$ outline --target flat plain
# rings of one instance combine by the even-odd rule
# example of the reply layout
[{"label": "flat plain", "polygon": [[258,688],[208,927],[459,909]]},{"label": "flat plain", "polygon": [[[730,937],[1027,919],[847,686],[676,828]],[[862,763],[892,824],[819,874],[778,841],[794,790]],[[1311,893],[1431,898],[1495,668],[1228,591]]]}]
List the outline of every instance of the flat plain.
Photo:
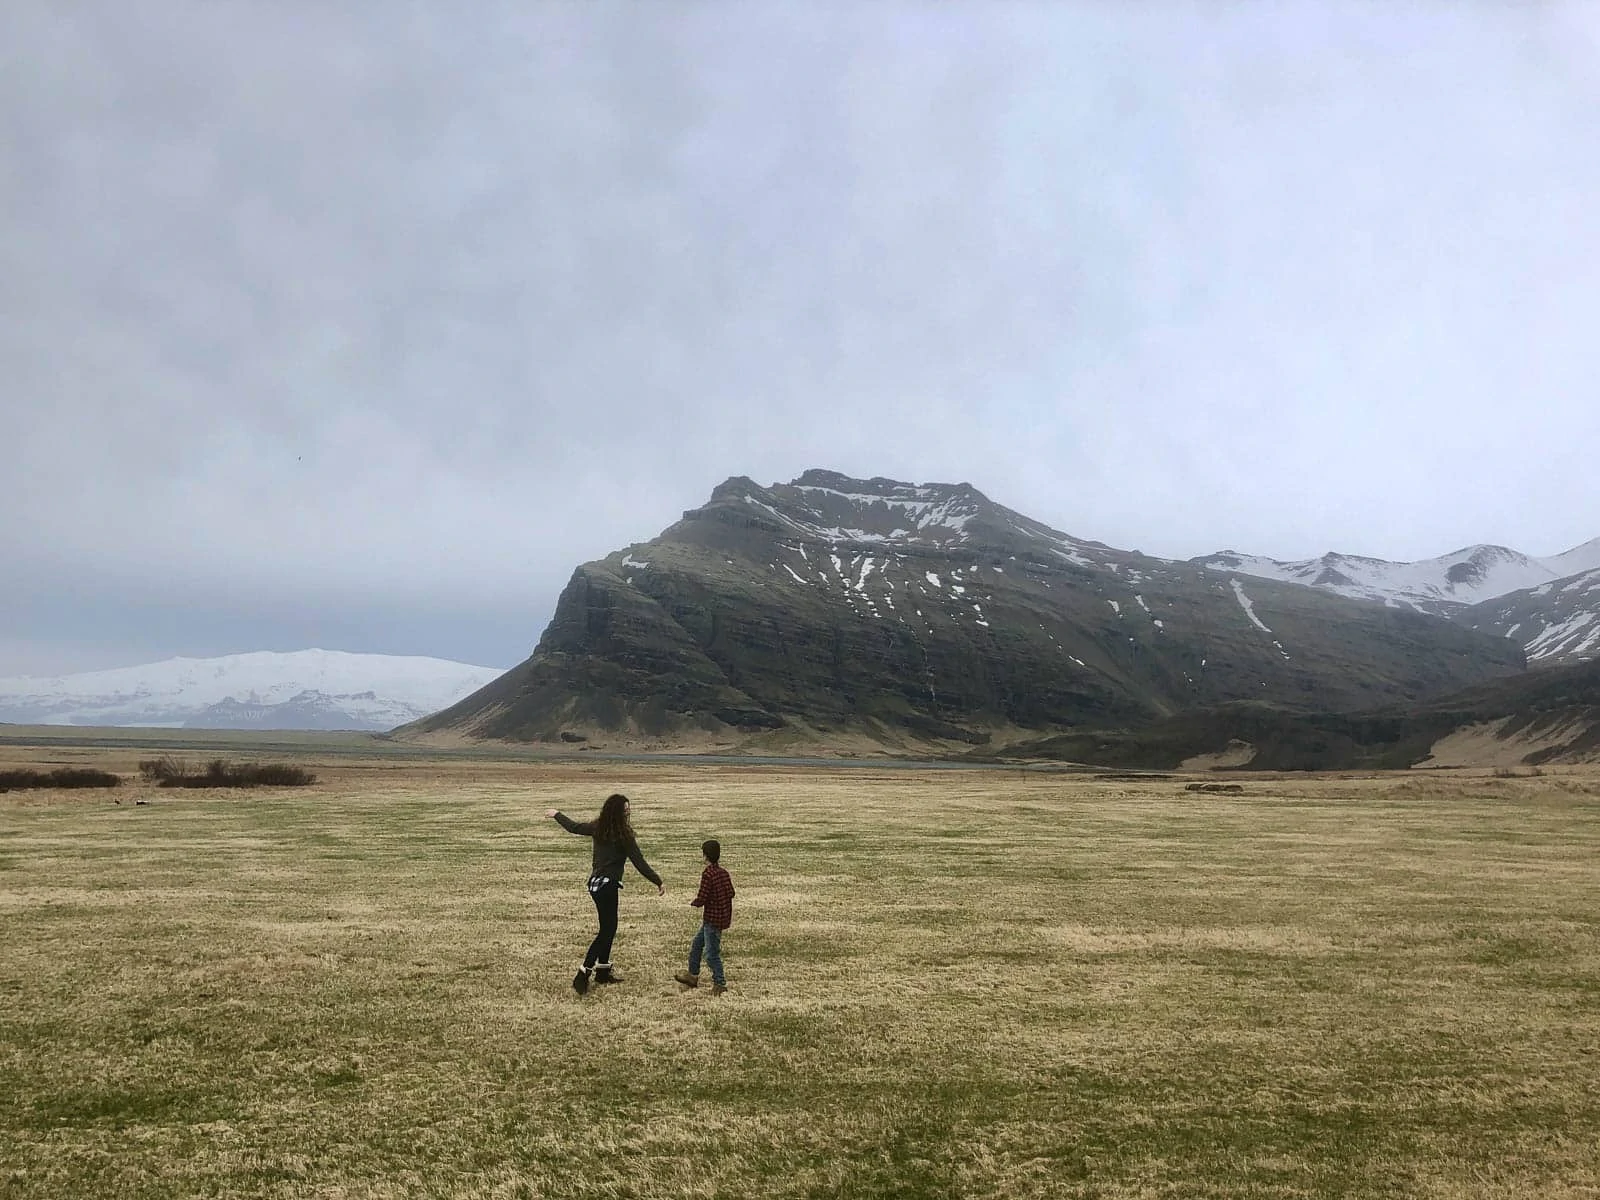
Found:
[{"label": "flat plain", "polygon": [[[821,769],[330,755],[311,747],[295,759],[322,777],[315,787],[244,792],[20,792],[0,797],[0,1196],[31,1197],[1468,1197],[1600,1195],[1600,775],[1391,774],[1341,778],[1238,775],[1240,794],[1190,793],[1179,778],[1128,779],[1014,770]],[[644,852],[669,883],[664,897],[630,873],[615,959],[627,982],[577,998],[568,983],[594,923],[586,892],[587,845],[542,817],[547,806],[589,816],[612,790],[629,793]],[[718,836],[739,892],[726,950],[730,991],[720,999],[672,983],[693,930],[700,841]],[[89,764],[131,773],[134,748],[0,747],[7,765]]]}]

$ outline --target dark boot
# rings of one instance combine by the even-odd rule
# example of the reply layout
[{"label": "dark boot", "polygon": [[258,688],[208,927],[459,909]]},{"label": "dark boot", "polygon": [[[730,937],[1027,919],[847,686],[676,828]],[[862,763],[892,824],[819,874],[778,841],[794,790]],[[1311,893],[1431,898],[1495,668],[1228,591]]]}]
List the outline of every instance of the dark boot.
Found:
[{"label": "dark boot", "polygon": [[579,996],[585,995],[590,986],[590,969],[582,966],[575,974],[572,981],[572,987]]},{"label": "dark boot", "polygon": [[684,971],[678,973],[674,976],[675,980],[685,987],[693,988],[698,986],[699,980],[699,975]]},{"label": "dark boot", "polygon": [[593,982],[597,985],[617,983],[623,982],[623,977],[615,971],[612,965],[608,963],[597,964]]}]

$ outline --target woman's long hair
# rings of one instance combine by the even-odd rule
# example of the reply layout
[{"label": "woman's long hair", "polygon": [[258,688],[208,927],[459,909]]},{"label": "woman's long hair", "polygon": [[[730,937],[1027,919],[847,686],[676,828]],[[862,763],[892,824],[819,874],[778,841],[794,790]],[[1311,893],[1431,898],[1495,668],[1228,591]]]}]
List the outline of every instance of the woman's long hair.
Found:
[{"label": "woman's long hair", "polygon": [[628,817],[628,797],[619,793],[608,796],[594,824],[593,838],[598,841],[625,843],[635,840],[635,835]]}]

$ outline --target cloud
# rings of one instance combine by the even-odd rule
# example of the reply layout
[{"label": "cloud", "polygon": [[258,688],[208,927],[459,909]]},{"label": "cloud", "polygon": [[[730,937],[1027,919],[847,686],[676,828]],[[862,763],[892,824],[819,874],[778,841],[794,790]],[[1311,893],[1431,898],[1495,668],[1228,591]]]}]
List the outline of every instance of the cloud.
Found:
[{"label": "cloud", "polygon": [[[0,16],[0,136],[11,150],[0,190],[0,360],[7,364],[1,554],[34,584],[202,601],[226,636],[346,634],[381,607],[395,649],[468,656],[473,622],[496,629],[501,661],[526,651],[574,564],[657,532],[729,474],[786,480],[810,465],[918,479],[968,479],[1005,503],[1081,536],[1180,557],[1225,546],[1295,558],[1333,548],[1403,559],[1487,539],[1546,554],[1594,536],[1597,354],[1587,318],[1597,301],[1600,47],[1591,6],[831,5],[297,5],[13,6]],[[28,610],[33,642],[79,645],[88,618],[62,602]],[[105,628],[112,641],[183,644],[132,615]],[[274,626],[285,605],[311,616]]]}]

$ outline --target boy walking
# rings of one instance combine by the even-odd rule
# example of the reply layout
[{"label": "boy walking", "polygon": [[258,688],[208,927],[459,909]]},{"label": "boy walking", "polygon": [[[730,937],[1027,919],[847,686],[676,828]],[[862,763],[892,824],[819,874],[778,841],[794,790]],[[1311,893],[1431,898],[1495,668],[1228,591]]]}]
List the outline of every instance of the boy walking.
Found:
[{"label": "boy walking", "polygon": [[722,932],[731,926],[733,899],[736,893],[729,873],[720,866],[720,843],[713,839],[703,843],[702,850],[706,865],[702,873],[699,889],[690,905],[703,908],[703,921],[690,946],[687,972],[679,972],[674,979],[688,988],[698,987],[702,953],[712,973],[712,994],[719,997],[727,989],[720,949]]}]

